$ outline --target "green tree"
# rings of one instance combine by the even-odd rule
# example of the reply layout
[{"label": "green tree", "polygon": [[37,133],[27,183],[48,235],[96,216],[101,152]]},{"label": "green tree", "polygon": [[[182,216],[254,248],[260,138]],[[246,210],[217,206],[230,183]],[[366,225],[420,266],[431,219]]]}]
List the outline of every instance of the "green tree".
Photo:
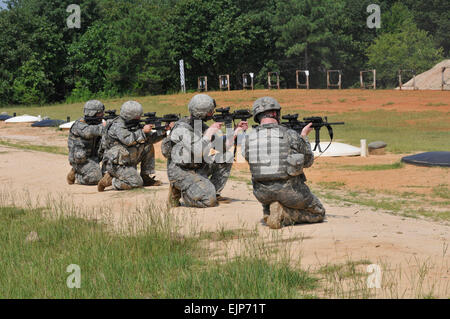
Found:
[{"label": "green tree", "polygon": [[396,33],[386,33],[379,36],[371,46],[367,49],[368,65],[373,68],[377,69],[377,80],[386,87],[393,87],[396,83],[396,74],[399,69],[412,69],[419,73],[423,72],[431,67],[443,58],[443,52],[442,48],[436,49],[434,46],[434,40],[426,31],[418,29],[415,25],[410,25],[406,30]]},{"label": "green tree", "polygon": [[286,73],[295,74],[295,69],[301,68],[311,70],[311,81],[314,86],[324,85],[323,76],[319,75],[319,71],[323,75],[326,69],[342,69],[348,61],[348,52],[347,48],[351,46],[351,36],[344,33],[345,20],[345,5],[344,1],[329,0],[322,0],[318,1],[310,0],[286,0],[278,2],[275,22],[278,35],[276,46],[283,51],[288,63],[282,70],[285,69]]},{"label": "green tree", "polygon": [[201,0],[185,0],[177,3],[169,18],[170,29],[171,57],[175,69],[179,59],[184,59],[185,63],[187,82],[188,87],[194,88],[197,84],[197,75],[207,75],[210,80],[207,86],[217,88],[217,76],[221,74],[230,74],[236,87],[241,87],[241,74],[245,72],[252,72],[257,73],[262,66],[274,53],[274,34],[271,28],[272,22],[272,16],[270,8],[274,8],[272,1],[257,1],[215,0],[211,1]]},{"label": "green tree", "polygon": [[419,28],[429,32],[429,33],[433,35],[435,47],[443,47],[445,56],[450,58],[450,38],[449,34],[450,26],[450,1],[446,0],[430,0],[426,1],[414,0],[405,0],[404,2],[410,9],[414,15],[414,20]]}]

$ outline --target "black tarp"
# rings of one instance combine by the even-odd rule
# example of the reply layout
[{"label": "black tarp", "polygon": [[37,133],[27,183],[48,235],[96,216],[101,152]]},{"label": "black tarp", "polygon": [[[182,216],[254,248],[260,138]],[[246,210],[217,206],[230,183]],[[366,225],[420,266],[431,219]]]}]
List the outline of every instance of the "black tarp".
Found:
[{"label": "black tarp", "polygon": [[5,114],[0,114],[0,121],[4,121],[10,118],[12,118],[12,116]]},{"label": "black tarp", "polygon": [[32,127],[56,127],[66,122],[62,120],[58,120],[47,119],[31,124]]},{"label": "black tarp", "polygon": [[439,166],[450,167],[450,152],[444,151],[436,151],[434,152],[428,152],[407,156],[402,158],[401,161],[410,164],[422,166]]}]

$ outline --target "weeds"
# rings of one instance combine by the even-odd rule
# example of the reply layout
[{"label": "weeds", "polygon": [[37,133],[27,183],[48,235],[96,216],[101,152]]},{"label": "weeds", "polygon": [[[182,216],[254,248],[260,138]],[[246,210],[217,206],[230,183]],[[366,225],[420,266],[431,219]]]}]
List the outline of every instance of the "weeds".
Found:
[{"label": "weeds", "polygon": [[382,170],[399,169],[404,167],[404,164],[401,162],[395,162],[397,163],[389,164],[385,164],[365,165],[344,165],[339,167],[339,168],[347,170],[358,171],[371,171]]},{"label": "weeds", "polygon": [[[139,208],[136,213],[139,217],[139,229],[125,229],[119,232],[110,232],[108,225],[96,220],[87,220],[70,214],[75,208],[67,210],[66,204],[57,204],[54,200],[52,206],[25,209],[3,205],[0,210],[0,295],[7,298],[299,298],[312,295],[309,291],[317,286],[317,279],[304,271],[295,269],[286,261],[282,263],[271,263],[263,256],[243,256],[221,262],[206,259],[208,251],[201,247],[198,237],[180,235],[175,231],[177,223],[164,207],[146,206]],[[66,279],[70,274],[66,272],[67,265],[78,264],[81,270],[81,289],[69,289],[66,285]],[[216,235],[218,240],[248,237],[249,233],[223,229]],[[36,234],[32,242],[25,240],[30,233]],[[204,240],[210,237],[203,233]],[[2,194],[2,200],[8,197]]]},{"label": "weeds", "polygon": [[2,140],[0,140],[0,145],[17,148],[20,149],[36,151],[51,153],[58,154],[67,155],[68,153],[67,148],[60,147],[54,146],[39,145],[21,144],[14,143]]}]

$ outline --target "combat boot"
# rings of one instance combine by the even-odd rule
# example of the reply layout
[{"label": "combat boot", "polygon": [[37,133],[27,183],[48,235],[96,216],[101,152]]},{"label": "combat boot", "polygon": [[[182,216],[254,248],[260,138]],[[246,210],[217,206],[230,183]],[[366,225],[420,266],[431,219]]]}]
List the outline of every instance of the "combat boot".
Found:
[{"label": "combat boot", "polygon": [[182,191],[178,190],[175,186],[173,186],[171,182],[169,186],[168,203],[173,207],[178,207],[180,206],[181,192]]},{"label": "combat boot", "polygon": [[264,225],[268,225],[266,223],[268,218],[270,215],[270,204],[263,204],[263,217],[262,222]]},{"label": "combat boot", "polygon": [[232,200],[231,199],[226,197],[222,197],[220,194],[216,194],[216,198],[217,202],[228,204],[232,202]]},{"label": "combat boot", "polygon": [[267,216],[266,223],[271,229],[280,229],[283,225],[284,218],[286,213],[285,214],[284,208],[279,202],[275,202],[271,204],[270,205],[270,215]]},{"label": "combat boot", "polygon": [[67,176],[67,181],[69,185],[71,185],[75,183],[75,171],[72,167],[71,169]]},{"label": "combat boot", "polygon": [[105,189],[107,187],[112,185],[112,178],[109,173],[106,173],[99,182],[97,186],[99,192],[103,192]]},{"label": "combat boot", "polygon": [[161,186],[162,184],[163,183],[159,180],[155,180],[157,179],[155,177],[151,177],[148,175],[141,175],[141,176],[143,180],[143,186]]}]

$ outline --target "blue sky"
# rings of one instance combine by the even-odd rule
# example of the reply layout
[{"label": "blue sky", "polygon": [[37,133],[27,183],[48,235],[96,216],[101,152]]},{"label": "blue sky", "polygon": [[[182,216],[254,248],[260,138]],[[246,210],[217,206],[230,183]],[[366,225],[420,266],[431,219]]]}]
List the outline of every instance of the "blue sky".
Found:
[{"label": "blue sky", "polygon": [[6,5],[2,2],[4,1],[0,0],[0,8],[6,8]]}]

